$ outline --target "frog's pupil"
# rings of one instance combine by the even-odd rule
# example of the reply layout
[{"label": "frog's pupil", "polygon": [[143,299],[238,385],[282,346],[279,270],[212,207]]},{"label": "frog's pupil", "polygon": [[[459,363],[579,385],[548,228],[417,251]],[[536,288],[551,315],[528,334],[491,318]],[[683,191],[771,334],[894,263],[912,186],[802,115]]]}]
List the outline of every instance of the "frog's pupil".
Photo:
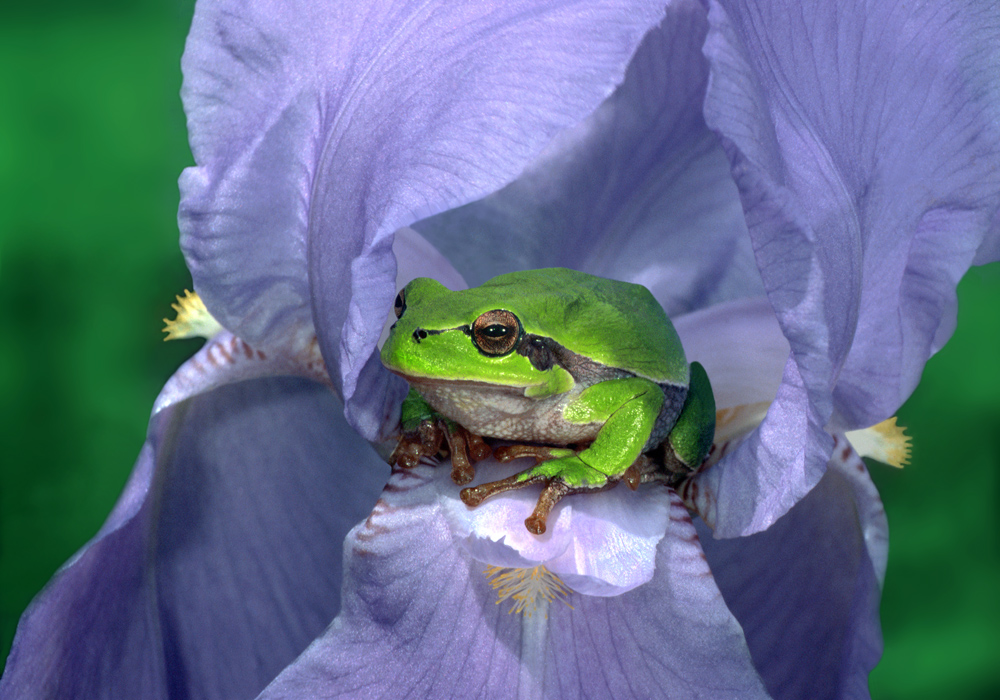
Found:
[{"label": "frog's pupil", "polygon": [[510,328],[499,324],[493,324],[484,329],[483,334],[491,338],[500,338],[506,336],[509,332]]},{"label": "frog's pupil", "polygon": [[405,304],[403,295],[400,291],[395,299],[394,306],[394,311],[397,318],[400,318],[405,310]]}]

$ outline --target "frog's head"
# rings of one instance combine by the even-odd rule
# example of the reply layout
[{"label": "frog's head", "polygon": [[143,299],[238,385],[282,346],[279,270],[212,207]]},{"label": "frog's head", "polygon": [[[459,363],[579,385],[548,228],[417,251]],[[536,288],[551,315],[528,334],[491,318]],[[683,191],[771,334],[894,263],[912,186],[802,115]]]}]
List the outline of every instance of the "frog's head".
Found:
[{"label": "frog's head", "polygon": [[495,386],[523,388],[526,395],[538,397],[564,392],[573,386],[572,376],[555,362],[539,360],[541,338],[533,334],[531,328],[531,304],[519,304],[516,295],[497,294],[497,290],[484,287],[453,292],[430,278],[416,278],[397,294],[394,309],[397,319],[381,352],[381,360],[388,369],[413,382],[475,382]]}]

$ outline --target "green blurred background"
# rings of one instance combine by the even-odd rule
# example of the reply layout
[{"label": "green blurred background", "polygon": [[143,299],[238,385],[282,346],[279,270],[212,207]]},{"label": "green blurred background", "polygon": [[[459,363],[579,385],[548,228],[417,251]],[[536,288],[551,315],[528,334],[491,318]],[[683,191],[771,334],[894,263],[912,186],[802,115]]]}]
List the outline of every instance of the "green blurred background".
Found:
[{"label": "green blurred background", "polygon": [[[158,0],[95,0],[84,7],[71,3],[0,9],[0,653],[5,659],[20,612],[56,569],[96,531],[114,503],[142,443],[149,409],[164,380],[198,345],[197,340],[163,344],[160,329],[174,295],[191,284],[176,242],[177,175],[191,161],[179,97],[179,62],[194,0],[171,4]],[[959,329],[947,347],[929,363],[920,387],[898,415],[914,437],[914,462],[902,471],[870,463],[890,519],[892,547],[882,609],[886,652],[870,681],[875,700],[1000,699],[1000,547],[998,522],[1000,450],[1000,265],[972,270],[960,285]]]}]

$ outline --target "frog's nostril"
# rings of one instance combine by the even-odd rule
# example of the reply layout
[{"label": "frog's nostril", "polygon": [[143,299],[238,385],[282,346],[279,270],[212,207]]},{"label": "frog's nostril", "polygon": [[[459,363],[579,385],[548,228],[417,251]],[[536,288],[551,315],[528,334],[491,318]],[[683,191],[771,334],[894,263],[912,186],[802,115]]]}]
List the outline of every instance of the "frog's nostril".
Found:
[{"label": "frog's nostril", "polygon": [[413,337],[416,342],[419,342],[427,337],[428,333],[424,330],[419,328],[413,332]]}]

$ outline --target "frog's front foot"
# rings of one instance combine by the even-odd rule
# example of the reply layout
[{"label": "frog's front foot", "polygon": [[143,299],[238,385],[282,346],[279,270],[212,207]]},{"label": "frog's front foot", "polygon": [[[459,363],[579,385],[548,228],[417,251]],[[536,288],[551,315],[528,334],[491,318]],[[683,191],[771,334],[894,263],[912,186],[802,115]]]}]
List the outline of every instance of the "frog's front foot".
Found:
[{"label": "frog's front foot", "polygon": [[480,436],[472,433],[454,422],[442,418],[435,420],[423,420],[416,430],[404,432],[389,460],[403,468],[412,468],[417,466],[421,457],[435,457],[441,452],[442,444],[446,442],[452,463],[451,479],[460,486],[471,482],[475,475],[474,463],[491,456],[491,449]]},{"label": "frog's front foot", "polygon": [[471,432],[454,422],[442,419],[439,423],[449,447],[452,464],[451,478],[457,485],[464,485],[472,481],[475,475],[474,464],[490,456],[492,452],[490,446],[486,444],[482,437]]},{"label": "frog's front foot", "polygon": [[459,495],[467,506],[474,507],[495,495],[540,483],[544,485],[533,512],[525,521],[526,530],[540,536],[546,531],[546,520],[553,507],[565,496],[578,493],[600,491],[617,483],[622,476],[610,478],[605,474],[587,465],[571,449],[516,445],[497,448],[496,458],[503,462],[522,457],[532,456],[539,462],[534,466],[507,478],[463,489]]},{"label": "frog's front foot", "polygon": [[444,433],[438,427],[435,420],[421,421],[417,429],[404,431],[400,437],[396,446],[389,458],[390,464],[396,464],[402,468],[411,469],[417,466],[421,457],[429,457],[437,455],[441,448]]}]

